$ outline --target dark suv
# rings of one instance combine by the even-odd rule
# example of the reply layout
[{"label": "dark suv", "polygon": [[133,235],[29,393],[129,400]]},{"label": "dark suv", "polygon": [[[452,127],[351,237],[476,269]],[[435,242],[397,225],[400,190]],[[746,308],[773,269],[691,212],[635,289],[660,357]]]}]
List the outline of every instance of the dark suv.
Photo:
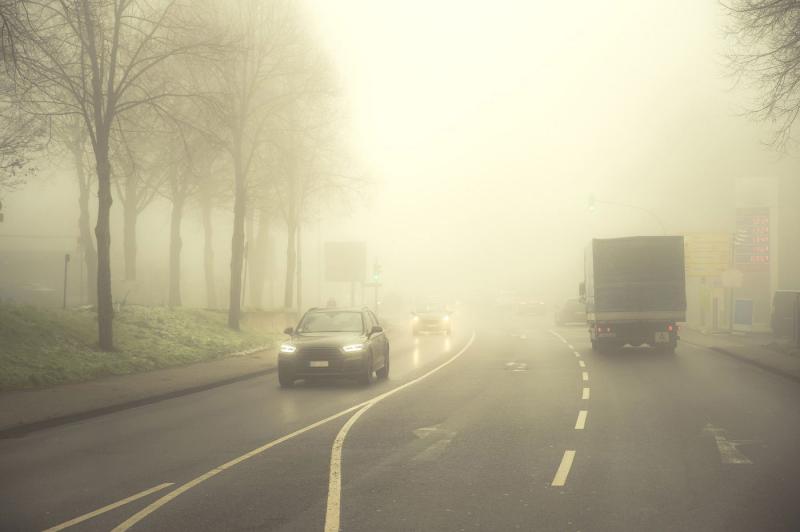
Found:
[{"label": "dark suv", "polygon": [[296,328],[288,328],[284,332],[291,336],[290,340],[282,344],[279,351],[278,366],[279,383],[283,387],[291,387],[297,379],[320,376],[354,377],[364,384],[372,383],[374,373],[381,379],[388,378],[390,366],[389,342],[375,314],[368,307],[343,309],[333,308],[312,308],[303,315]]}]

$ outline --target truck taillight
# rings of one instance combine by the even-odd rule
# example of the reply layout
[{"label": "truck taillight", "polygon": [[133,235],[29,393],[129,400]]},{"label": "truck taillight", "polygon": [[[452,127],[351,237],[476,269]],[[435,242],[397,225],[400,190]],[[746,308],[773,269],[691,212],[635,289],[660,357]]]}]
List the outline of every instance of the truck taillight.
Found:
[{"label": "truck taillight", "polygon": [[670,332],[672,332],[674,328],[672,324],[670,324],[667,326],[667,330]]}]

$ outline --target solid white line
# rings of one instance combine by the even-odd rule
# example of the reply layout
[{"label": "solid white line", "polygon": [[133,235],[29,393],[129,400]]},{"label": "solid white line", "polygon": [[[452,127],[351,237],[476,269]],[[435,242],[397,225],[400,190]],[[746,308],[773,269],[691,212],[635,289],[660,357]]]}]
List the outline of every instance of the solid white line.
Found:
[{"label": "solid white line", "polygon": [[577,430],[582,430],[584,429],[588,412],[587,410],[580,410],[578,416],[575,426],[576,431]]},{"label": "solid white line", "polygon": [[586,366],[585,362],[581,360],[577,362],[580,364],[578,365],[582,368],[585,368]]},{"label": "solid white line", "polygon": [[337,435],[334,441],[331,453],[328,493],[324,528],[325,532],[339,532],[340,526],[341,492],[342,450],[347,433],[360,416],[374,404],[370,402],[359,410],[346,422]]},{"label": "solid white line", "polygon": [[582,379],[583,381],[587,381],[589,380],[589,376],[588,372],[584,371],[583,373],[582,371]]},{"label": "solid white line", "polygon": [[452,357],[428,372],[406,383],[373,398],[353,406],[265,444],[243,455],[213,469],[178,487],[147,506],[113,529],[112,532],[124,532],[143,519],[188,490],[224,471],[275,446],[347,414],[378,402],[426,378],[456,360],[471,346],[475,339],[475,333],[473,332],[467,344]]},{"label": "solid white line", "polygon": [[553,480],[550,486],[564,486],[571,468],[576,452],[575,450],[566,450]]},{"label": "solid white line", "polygon": [[585,387],[582,391],[582,399],[586,400],[590,399],[590,389],[589,387]]},{"label": "solid white line", "polygon": [[152,488],[143,491],[111,504],[86,514],[80,516],[45,530],[44,532],[56,532],[62,530],[80,523],[107,512],[139,499],[173,485],[173,483],[163,483]]}]

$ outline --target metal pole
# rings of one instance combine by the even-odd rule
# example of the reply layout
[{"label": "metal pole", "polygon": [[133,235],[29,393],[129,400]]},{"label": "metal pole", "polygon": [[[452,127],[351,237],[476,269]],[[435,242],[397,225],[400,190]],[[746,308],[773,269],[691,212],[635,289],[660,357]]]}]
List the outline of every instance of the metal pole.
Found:
[{"label": "metal pole", "polygon": [[63,299],[62,308],[66,310],[67,290],[68,266],[70,259],[70,255],[65,253],[64,262],[64,271],[63,294]]}]

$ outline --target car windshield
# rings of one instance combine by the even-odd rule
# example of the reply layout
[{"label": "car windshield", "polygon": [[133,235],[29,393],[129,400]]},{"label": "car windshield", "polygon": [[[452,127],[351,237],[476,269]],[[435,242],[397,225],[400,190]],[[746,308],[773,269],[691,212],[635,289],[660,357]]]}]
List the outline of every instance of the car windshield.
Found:
[{"label": "car windshield", "polygon": [[297,331],[301,333],[347,332],[362,332],[364,328],[361,313],[349,311],[328,311],[326,312],[312,312],[305,315],[298,327]]}]

